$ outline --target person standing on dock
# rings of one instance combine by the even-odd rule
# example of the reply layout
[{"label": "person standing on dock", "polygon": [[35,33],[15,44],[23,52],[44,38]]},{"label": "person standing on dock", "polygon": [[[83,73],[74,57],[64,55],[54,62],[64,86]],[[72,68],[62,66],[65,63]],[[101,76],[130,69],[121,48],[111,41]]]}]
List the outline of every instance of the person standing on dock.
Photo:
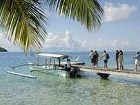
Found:
[{"label": "person standing on dock", "polygon": [[119,70],[122,70],[123,68],[123,51],[121,50],[119,50],[118,60]]},{"label": "person standing on dock", "polygon": [[136,56],[134,57],[135,59],[135,71],[137,71],[137,67],[140,66],[140,52],[137,52]]},{"label": "person standing on dock", "polygon": [[100,59],[104,58],[103,59],[104,63],[104,70],[108,70],[108,68],[107,64],[109,59],[109,55],[105,49],[104,52]]},{"label": "person standing on dock", "polygon": [[90,60],[91,58],[91,63],[93,67],[93,57],[94,53],[92,49],[89,55]]},{"label": "person standing on dock", "polygon": [[119,50],[117,48],[116,53],[116,58],[115,56],[117,68],[115,69],[119,69],[118,56],[119,58]]},{"label": "person standing on dock", "polygon": [[95,64],[98,68],[98,63],[99,55],[97,51],[95,51]]},{"label": "person standing on dock", "polygon": [[94,53],[92,49],[89,55],[89,56],[91,59],[92,66],[95,67],[97,66],[98,68],[98,58],[99,56],[96,50]]}]

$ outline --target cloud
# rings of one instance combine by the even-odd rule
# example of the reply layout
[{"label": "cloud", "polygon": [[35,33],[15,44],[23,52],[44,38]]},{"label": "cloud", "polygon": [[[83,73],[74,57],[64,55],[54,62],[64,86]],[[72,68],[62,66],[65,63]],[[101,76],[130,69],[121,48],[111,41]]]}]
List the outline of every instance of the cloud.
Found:
[{"label": "cloud", "polygon": [[[99,51],[106,50],[104,49],[111,51],[115,51],[115,49],[124,49],[125,51],[129,50],[129,51],[138,49],[133,45],[132,42],[131,42],[127,40],[120,40],[116,39],[112,40],[108,39],[105,40],[105,39],[99,37],[99,38],[80,40],[79,38],[78,40],[72,35],[71,35],[69,31],[64,32],[66,33],[58,34],[48,33],[48,36],[47,36],[45,44],[44,43],[42,51],[59,51],[57,52],[63,51],[61,52],[70,51],[88,51],[92,49]],[[5,38],[4,33],[0,33],[0,46],[5,48],[9,51],[22,51],[18,48],[20,47],[15,46]]]},{"label": "cloud", "polygon": [[114,51],[116,49],[123,49],[125,50],[134,48],[128,40],[120,40],[116,39],[112,40],[107,39],[105,40],[101,38],[86,40],[87,39],[83,40],[78,40],[74,38],[75,37],[71,35],[69,31],[67,31],[63,34],[59,35],[54,35],[53,33],[49,33],[47,39],[46,37],[46,42],[44,46],[44,50],[51,51],[88,51],[92,49],[96,50],[101,51],[105,49],[110,51]]},{"label": "cloud", "polygon": [[20,48],[14,45],[5,37],[5,33],[1,31],[0,32],[0,47],[2,47],[8,50],[9,51],[21,51]]},{"label": "cloud", "polygon": [[116,40],[118,39],[110,40],[105,40],[101,38],[98,38],[98,39],[91,41],[93,42],[86,41],[84,40],[81,45],[82,45],[81,48],[84,48],[86,51],[91,49],[101,51],[107,49],[105,50],[114,51],[116,49],[132,50],[136,49],[130,45],[132,44],[128,41],[126,40]]},{"label": "cloud", "polygon": [[115,21],[120,20],[126,18],[130,15],[132,14],[132,12],[136,11],[137,8],[135,6],[131,6],[127,4],[119,4],[115,5],[111,3],[105,3],[104,8],[105,13],[104,16],[104,21]]},{"label": "cloud", "polygon": [[43,45],[44,49],[49,49],[54,50],[58,51],[56,50],[61,51],[72,51],[78,49],[79,49],[80,44],[76,41],[70,33],[71,32],[67,31],[63,34],[59,35],[55,35],[52,33],[48,33],[48,35],[45,41],[45,44]]},{"label": "cloud", "polygon": [[111,40],[110,46],[111,44],[112,48],[117,49],[121,49],[119,48],[124,49],[132,47],[129,41],[128,40],[122,41],[116,39],[112,41]]}]

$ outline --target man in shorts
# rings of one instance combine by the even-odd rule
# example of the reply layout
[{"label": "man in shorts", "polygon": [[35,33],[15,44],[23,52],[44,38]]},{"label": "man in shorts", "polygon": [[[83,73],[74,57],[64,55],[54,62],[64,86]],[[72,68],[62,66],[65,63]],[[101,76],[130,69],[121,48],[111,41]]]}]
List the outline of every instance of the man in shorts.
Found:
[{"label": "man in shorts", "polygon": [[104,50],[102,57],[101,55],[101,60],[103,57],[104,65],[104,70],[108,70],[108,66],[107,65],[109,57],[109,55],[106,50]]},{"label": "man in shorts", "polygon": [[135,59],[135,71],[137,71],[137,67],[140,66],[140,52],[137,52],[136,56],[134,57]]}]

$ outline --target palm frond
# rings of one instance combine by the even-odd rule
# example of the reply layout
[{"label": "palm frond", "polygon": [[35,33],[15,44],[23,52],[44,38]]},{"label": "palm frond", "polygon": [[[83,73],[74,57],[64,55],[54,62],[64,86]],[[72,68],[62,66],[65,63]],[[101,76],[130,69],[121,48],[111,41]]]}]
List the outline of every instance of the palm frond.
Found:
[{"label": "palm frond", "polygon": [[1,0],[0,3],[0,22],[6,30],[8,39],[12,41],[16,44],[22,47],[23,48],[25,53],[27,53],[30,47],[38,51],[40,50],[42,46],[41,46],[44,41],[45,36],[47,33],[45,29],[45,15],[41,9],[39,8],[39,4],[38,0]]},{"label": "palm frond", "polygon": [[103,10],[101,6],[100,5],[97,0],[46,0],[48,5],[51,9],[52,10],[59,13],[59,15],[65,15],[63,16],[71,18],[79,22],[83,25],[90,31],[94,29],[99,29],[99,27],[100,27],[103,14]]},{"label": "palm frond", "polygon": [[[0,22],[6,30],[8,39],[12,41],[23,48],[25,53],[27,53],[29,49],[29,48],[34,49],[38,52],[41,48],[45,38],[45,36],[47,33],[45,27],[45,20],[46,18],[44,13],[41,8],[42,4],[43,1],[39,0],[0,0]],[[61,15],[71,18],[79,22],[83,25],[90,31],[94,29],[98,29],[100,27],[103,13],[103,9],[102,8],[99,4],[97,0],[45,0],[50,8]]]}]

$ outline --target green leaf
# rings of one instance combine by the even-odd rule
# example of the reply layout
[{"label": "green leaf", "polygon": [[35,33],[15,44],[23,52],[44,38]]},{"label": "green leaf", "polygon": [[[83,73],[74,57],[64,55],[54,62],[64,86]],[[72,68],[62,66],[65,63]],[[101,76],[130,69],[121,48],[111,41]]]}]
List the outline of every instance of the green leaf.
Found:
[{"label": "green leaf", "polygon": [[44,41],[45,37],[47,33],[45,27],[45,20],[46,18],[44,13],[39,6],[38,0],[1,0],[0,3],[0,19],[3,26],[6,30],[8,39],[12,41],[17,45],[21,46],[24,50],[25,53],[27,53],[29,48],[35,49],[36,51],[40,51],[41,47],[42,47],[41,45]]},{"label": "green leaf", "polygon": [[94,29],[99,29],[100,25],[101,25],[101,21],[103,16],[103,12],[104,12],[102,8],[98,2],[97,0],[46,0],[48,5],[51,9],[51,10],[59,13],[59,15],[62,15],[66,17],[71,18],[74,20],[78,21],[79,22],[83,25],[90,31]]}]

